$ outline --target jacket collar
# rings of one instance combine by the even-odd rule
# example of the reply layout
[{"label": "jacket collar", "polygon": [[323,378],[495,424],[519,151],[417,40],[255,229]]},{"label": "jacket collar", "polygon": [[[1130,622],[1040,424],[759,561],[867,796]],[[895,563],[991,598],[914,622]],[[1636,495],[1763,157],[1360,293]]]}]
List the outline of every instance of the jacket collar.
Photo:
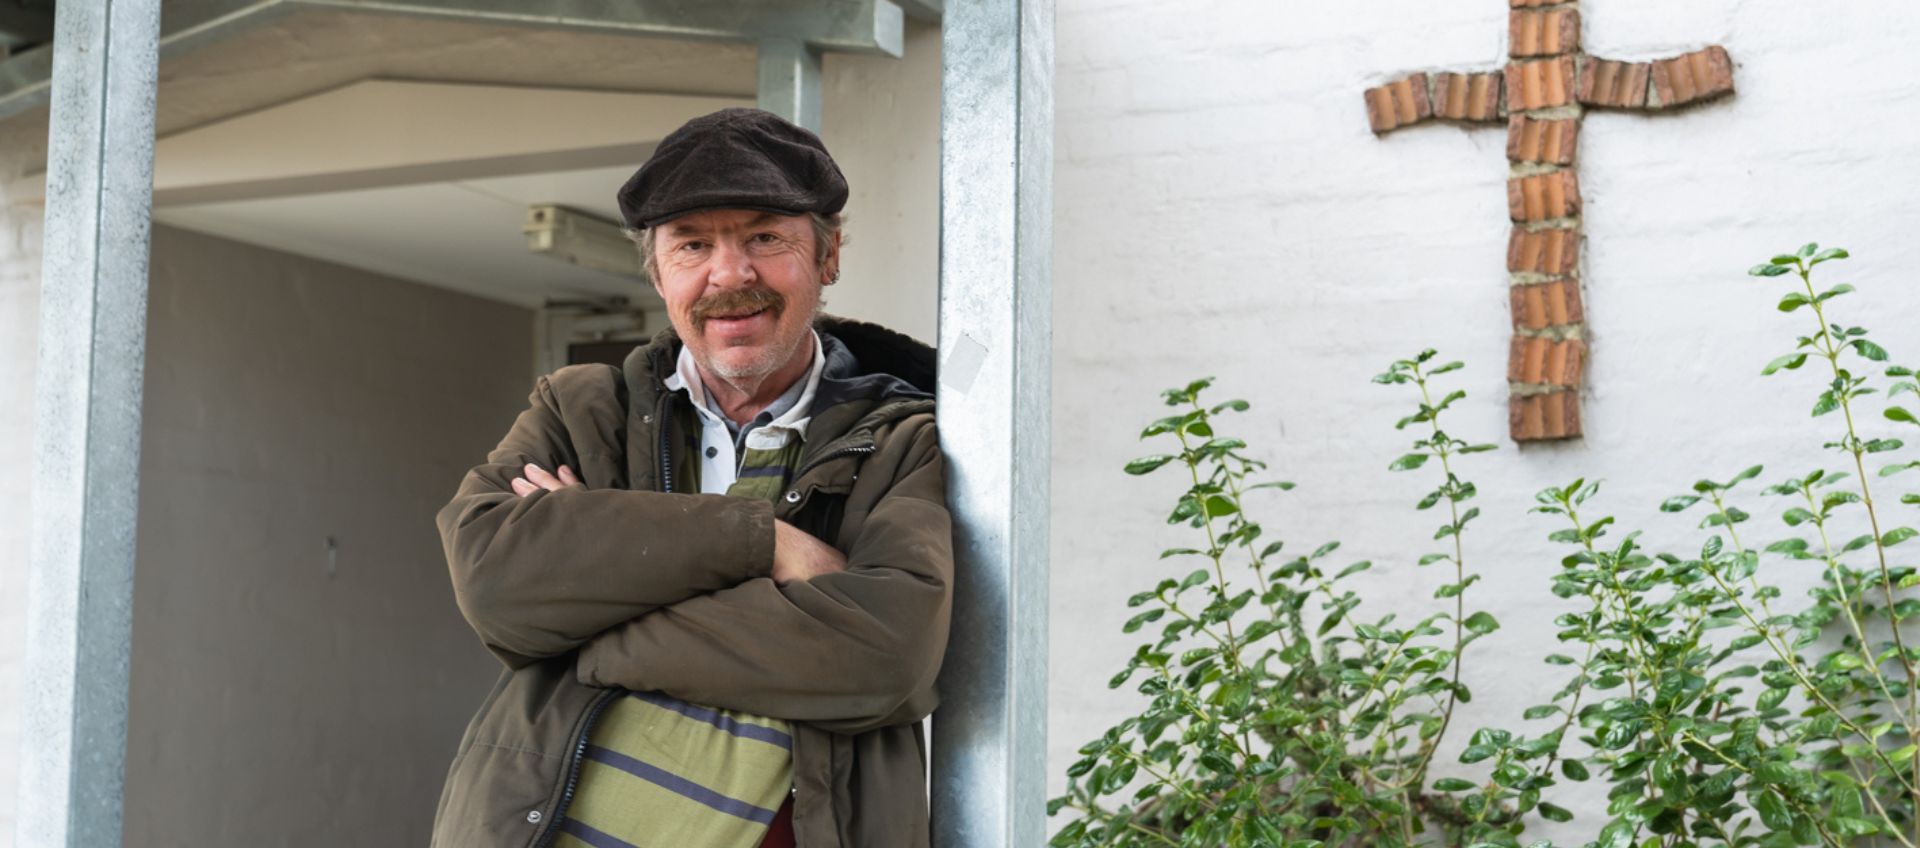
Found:
[{"label": "jacket collar", "polygon": [[[934,349],[905,335],[871,323],[823,315],[814,322],[826,364],[812,405],[808,445],[801,459],[803,470],[820,458],[872,440],[872,429],[893,420],[932,409],[936,370]],[[655,487],[657,428],[669,426],[666,401],[672,393],[665,382],[674,372],[683,343],[670,326],[628,356],[623,366],[628,414],[629,485]]]}]

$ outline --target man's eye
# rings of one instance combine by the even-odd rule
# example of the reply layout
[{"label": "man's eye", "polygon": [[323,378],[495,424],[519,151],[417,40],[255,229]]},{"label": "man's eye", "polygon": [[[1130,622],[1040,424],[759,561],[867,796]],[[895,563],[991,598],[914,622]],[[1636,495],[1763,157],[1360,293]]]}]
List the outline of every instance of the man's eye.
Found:
[{"label": "man's eye", "polygon": [[769,232],[754,234],[753,238],[757,243],[768,244],[778,242],[779,240],[778,236]]},{"label": "man's eye", "polygon": [[696,241],[688,241],[681,244],[678,249],[682,251],[697,250],[701,249],[705,247],[705,243]]}]

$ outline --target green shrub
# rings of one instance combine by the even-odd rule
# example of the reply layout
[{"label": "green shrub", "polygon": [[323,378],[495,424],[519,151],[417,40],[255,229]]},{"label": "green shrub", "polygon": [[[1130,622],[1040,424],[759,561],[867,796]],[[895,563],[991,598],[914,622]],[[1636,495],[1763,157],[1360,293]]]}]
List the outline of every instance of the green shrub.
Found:
[{"label": "green shrub", "polygon": [[[1811,245],[1753,268],[1752,275],[1795,282],[1778,308],[1811,316],[1811,333],[1762,371],[1772,376],[1815,364],[1823,382],[1812,415],[1837,417],[1830,449],[1846,467],[1808,470],[1762,488],[1757,464],[1723,481],[1704,479],[1660,506],[1665,512],[1699,511],[1705,536],[1697,553],[1654,552],[1592,511],[1600,483],[1579,480],[1538,493],[1536,510],[1561,524],[1550,537],[1571,547],[1550,588],[1579,607],[1555,620],[1566,651],[1543,658],[1571,675],[1550,700],[1521,716],[1543,728],[1535,736],[1493,727],[1474,730],[1458,759],[1477,780],[1430,775],[1435,753],[1471,694],[1461,682],[1461,663],[1474,642],[1499,628],[1489,613],[1469,610],[1468,530],[1476,487],[1458,474],[1464,456],[1493,448],[1449,435],[1440,418],[1465,393],[1453,390],[1436,402],[1433,379],[1461,365],[1434,365],[1433,351],[1395,363],[1375,381],[1417,390],[1419,405],[1396,425],[1422,434],[1389,469],[1429,474],[1437,481],[1415,508],[1447,512],[1434,537],[1443,550],[1407,559],[1452,571],[1434,593],[1441,607],[1405,625],[1392,613],[1369,619],[1344,581],[1370,564],[1335,565],[1336,541],[1291,557],[1246,513],[1248,491],[1291,483],[1255,482],[1265,467],[1215,425],[1247,403],[1203,404],[1206,379],[1163,395],[1176,412],[1144,430],[1179,449],[1129,462],[1128,473],[1187,472],[1168,523],[1190,527],[1204,547],[1168,549],[1160,557],[1202,566],[1131,597],[1127,634],[1155,626],[1160,636],[1140,646],[1110,685],[1133,685],[1145,699],[1140,711],[1082,748],[1064,796],[1049,801],[1049,814],[1071,813],[1054,846],[1516,846],[1530,817],[1568,822],[1573,814],[1541,797],[1561,780],[1606,782],[1609,804],[1587,830],[1599,848],[1901,844],[1920,843],[1920,722],[1915,681],[1920,645],[1903,624],[1920,616],[1916,568],[1892,562],[1890,550],[1920,534],[1891,520],[1872,482],[1920,468],[1920,461],[1900,461],[1901,440],[1863,434],[1866,407],[1879,401],[1886,420],[1920,424],[1896,399],[1920,392],[1913,368],[1884,366],[1889,356],[1863,329],[1833,323],[1828,308],[1852,286],[1815,287],[1813,269],[1848,254]],[[1792,535],[1760,546],[1740,534],[1754,517],[1734,501],[1751,489],[1786,501],[1780,516]],[[1806,604],[1787,604],[1775,575],[1811,566],[1821,575]],[[1847,539],[1835,534],[1849,521],[1871,531]]]}]

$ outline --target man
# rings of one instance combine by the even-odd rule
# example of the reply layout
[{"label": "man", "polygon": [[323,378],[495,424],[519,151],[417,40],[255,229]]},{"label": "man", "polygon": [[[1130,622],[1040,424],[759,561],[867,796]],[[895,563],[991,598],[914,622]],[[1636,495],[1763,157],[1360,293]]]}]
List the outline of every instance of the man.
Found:
[{"label": "man", "polygon": [[433,844],[442,848],[553,846],[896,848],[928,845],[921,721],[934,707],[933,683],[945,648],[952,587],[951,529],[932,411],[933,355],[925,346],[880,327],[818,316],[823,289],[837,280],[846,182],[817,137],[767,112],[734,108],[696,119],[667,137],[617,196],[650,280],[665,302],[671,328],[629,356],[623,367],[571,365],[537,381],[528,409],[438,516],[458,605],[483,642],[507,667],[463,737],[438,808]]}]

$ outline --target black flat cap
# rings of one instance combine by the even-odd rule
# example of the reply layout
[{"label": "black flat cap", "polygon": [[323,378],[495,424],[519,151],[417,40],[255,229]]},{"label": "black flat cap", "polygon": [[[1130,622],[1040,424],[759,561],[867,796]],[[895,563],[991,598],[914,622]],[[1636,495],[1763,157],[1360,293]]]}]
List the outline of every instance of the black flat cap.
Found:
[{"label": "black flat cap", "polygon": [[842,210],[849,193],[844,176],[816,135],[765,110],[732,107],[690,121],[663,139],[651,157],[621,188],[616,197],[626,226],[637,229],[651,228],[678,216],[705,209],[740,208],[789,214],[818,213],[829,216]]}]

